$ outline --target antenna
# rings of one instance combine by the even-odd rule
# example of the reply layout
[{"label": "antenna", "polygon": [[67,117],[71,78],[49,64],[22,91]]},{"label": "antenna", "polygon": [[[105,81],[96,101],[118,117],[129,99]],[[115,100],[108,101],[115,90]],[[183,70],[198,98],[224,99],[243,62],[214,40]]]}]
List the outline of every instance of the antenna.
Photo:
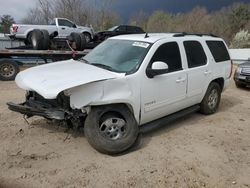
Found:
[{"label": "antenna", "polygon": [[146,31],[145,36],[144,38],[148,38],[149,36],[147,32]]}]

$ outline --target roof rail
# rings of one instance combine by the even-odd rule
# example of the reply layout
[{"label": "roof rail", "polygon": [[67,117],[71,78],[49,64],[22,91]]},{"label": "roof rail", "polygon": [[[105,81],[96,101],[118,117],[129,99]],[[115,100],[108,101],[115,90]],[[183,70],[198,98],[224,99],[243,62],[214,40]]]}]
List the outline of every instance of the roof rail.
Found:
[{"label": "roof rail", "polygon": [[173,37],[182,37],[190,35],[199,36],[199,37],[206,36],[217,37],[219,37],[213,34],[209,34],[195,33],[191,33],[181,32],[183,33],[178,33],[173,35]]}]

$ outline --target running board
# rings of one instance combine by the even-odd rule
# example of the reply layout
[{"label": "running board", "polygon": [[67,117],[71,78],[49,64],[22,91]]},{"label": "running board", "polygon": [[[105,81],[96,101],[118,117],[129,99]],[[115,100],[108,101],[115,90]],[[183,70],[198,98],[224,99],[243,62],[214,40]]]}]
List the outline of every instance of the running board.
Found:
[{"label": "running board", "polygon": [[164,117],[153,121],[145,124],[140,127],[140,133],[145,133],[150,132],[154,130],[158,129],[180,118],[187,115],[197,111],[201,108],[200,107],[199,105],[196,105],[192,106],[180,111]]}]

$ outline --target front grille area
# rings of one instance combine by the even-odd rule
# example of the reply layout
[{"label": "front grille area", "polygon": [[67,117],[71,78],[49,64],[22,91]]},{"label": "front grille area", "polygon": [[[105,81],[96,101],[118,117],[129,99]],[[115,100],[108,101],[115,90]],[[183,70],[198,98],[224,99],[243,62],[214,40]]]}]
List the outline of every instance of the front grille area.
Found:
[{"label": "front grille area", "polygon": [[250,67],[248,68],[242,68],[241,74],[246,75],[250,75]]},{"label": "front grille area", "polygon": [[63,92],[58,95],[56,99],[46,99],[37,93],[32,91],[29,91],[26,96],[26,98],[28,101],[31,100],[38,104],[39,104],[44,107],[51,108],[57,108],[70,109],[70,101],[69,97],[65,96],[63,93]]}]

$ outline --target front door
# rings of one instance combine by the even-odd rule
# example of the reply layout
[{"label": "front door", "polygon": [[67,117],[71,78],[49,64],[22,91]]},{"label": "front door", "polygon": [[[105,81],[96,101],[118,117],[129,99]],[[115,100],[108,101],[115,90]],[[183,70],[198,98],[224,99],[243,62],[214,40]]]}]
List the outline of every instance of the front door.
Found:
[{"label": "front door", "polygon": [[58,27],[59,37],[61,38],[65,38],[71,34],[73,32],[75,32],[76,28],[75,30],[75,25],[71,22],[65,19],[58,19]]},{"label": "front door", "polygon": [[148,66],[150,67],[153,62],[160,61],[167,63],[169,69],[168,73],[156,76],[153,78],[148,78],[145,72],[145,76],[141,81],[141,124],[154,120],[180,110],[182,105],[181,101],[185,100],[186,96],[187,82],[187,74],[185,70],[183,70],[182,62],[180,52],[179,45],[175,42],[166,42],[168,43],[161,44],[153,56]]}]

